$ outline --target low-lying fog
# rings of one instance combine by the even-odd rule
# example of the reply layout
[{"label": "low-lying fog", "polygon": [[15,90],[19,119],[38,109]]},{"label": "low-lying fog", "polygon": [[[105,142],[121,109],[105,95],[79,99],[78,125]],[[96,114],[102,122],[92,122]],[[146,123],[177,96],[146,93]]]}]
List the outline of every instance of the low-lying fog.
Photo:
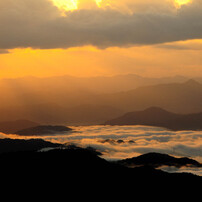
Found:
[{"label": "low-lying fog", "polygon": [[[93,147],[97,149],[103,153],[103,158],[112,160],[121,159],[132,157],[142,154],[150,152],[156,152],[169,154],[178,157],[189,157],[198,161],[202,163],[202,131],[180,131],[176,132],[167,130],[162,128],[143,126],[107,126],[98,125],[94,126],[75,126],[69,127],[74,130],[74,132],[62,134],[57,134],[53,135],[28,137],[1,134],[0,137],[5,138],[5,137],[26,139],[29,138],[42,138],[47,141],[63,143],[71,143],[75,144],[79,146],[89,146]],[[184,168],[184,170],[196,173],[202,175],[202,170],[198,169]],[[177,172],[176,169],[168,168],[162,168],[168,171],[173,171]]]}]

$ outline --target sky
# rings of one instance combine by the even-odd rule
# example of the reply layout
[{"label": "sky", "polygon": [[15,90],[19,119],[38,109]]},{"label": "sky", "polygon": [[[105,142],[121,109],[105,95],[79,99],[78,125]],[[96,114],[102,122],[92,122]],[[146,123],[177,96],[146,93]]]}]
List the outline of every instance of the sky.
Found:
[{"label": "sky", "polygon": [[202,75],[202,0],[101,0],[5,0],[0,0],[0,78],[31,76],[36,76],[40,77],[66,75],[79,76],[108,76],[120,74],[135,74],[148,77],[160,77],[180,75],[193,77]]}]

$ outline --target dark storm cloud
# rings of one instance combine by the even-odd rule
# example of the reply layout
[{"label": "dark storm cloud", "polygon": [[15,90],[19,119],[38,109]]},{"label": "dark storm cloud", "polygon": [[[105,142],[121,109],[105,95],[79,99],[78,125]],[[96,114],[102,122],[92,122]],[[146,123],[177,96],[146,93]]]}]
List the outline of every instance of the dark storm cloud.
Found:
[{"label": "dark storm cloud", "polygon": [[126,46],[155,44],[174,41],[191,39],[202,38],[202,0],[196,0],[191,4],[184,6],[176,12],[139,12],[131,15],[110,9],[77,10],[73,12],[68,13],[66,17],[62,16],[58,9],[48,0],[0,0],[0,49],[24,48],[28,47],[44,49],[57,48],[65,48],[88,45],[93,45],[101,48],[105,48],[113,46],[125,47]]}]

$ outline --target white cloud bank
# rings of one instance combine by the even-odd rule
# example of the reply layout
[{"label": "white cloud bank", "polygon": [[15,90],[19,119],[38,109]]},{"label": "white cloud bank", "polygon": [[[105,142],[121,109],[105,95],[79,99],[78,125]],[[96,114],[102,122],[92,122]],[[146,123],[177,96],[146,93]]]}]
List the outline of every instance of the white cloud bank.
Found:
[{"label": "white cloud bank", "polygon": [[[104,154],[102,157],[108,159],[113,160],[129,158],[143,154],[151,152],[155,152],[169,154],[178,157],[189,157],[198,161],[202,163],[202,131],[181,131],[175,132],[160,128],[151,127],[143,126],[82,126],[80,127],[71,127],[75,132],[71,133],[51,135],[49,136],[39,136],[25,137],[21,136],[0,134],[0,138],[16,138],[23,139],[38,138],[42,138],[49,141],[60,143],[75,144],[82,147],[86,147],[90,146],[95,148]],[[184,167],[180,168],[170,167],[163,167],[162,169],[168,172],[189,172],[197,174],[202,176],[202,168],[198,168]]]},{"label": "white cloud bank", "polygon": [[[175,132],[164,129],[152,127],[142,126],[83,126],[79,127],[71,127],[76,131],[72,133],[53,135],[55,136],[51,136],[35,137],[38,138],[44,138],[45,140],[62,143],[74,143],[84,147],[89,146],[95,147],[104,153],[104,157],[108,159],[120,159],[132,157],[142,154],[150,152],[157,152],[170,154],[176,156],[183,157],[189,157],[197,160],[202,162],[202,131],[181,131]],[[22,136],[12,136],[1,134],[1,138],[7,137],[16,138],[27,138]]]}]

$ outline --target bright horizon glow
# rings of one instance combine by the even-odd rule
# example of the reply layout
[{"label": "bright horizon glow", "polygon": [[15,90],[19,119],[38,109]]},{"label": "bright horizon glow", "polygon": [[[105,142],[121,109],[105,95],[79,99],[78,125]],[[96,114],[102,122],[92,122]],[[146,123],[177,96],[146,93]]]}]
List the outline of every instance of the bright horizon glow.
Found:
[{"label": "bright horizon glow", "polygon": [[109,76],[124,74],[135,74],[148,77],[162,77],[179,75],[196,77],[197,76],[202,76],[202,63],[201,59],[202,49],[202,40],[200,39],[193,40],[181,41],[148,46],[128,47],[123,48],[113,47],[105,49],[101,49],[91,46],[77,47],[66,49],[52,49],[44,50],[27,48],[29,49],[12,49],[8,51],[11,53],[4,54],[0,54],[0,61],[1,73],[0,78],[12,78],[28,76],[44,77],[68,75],[80,77]]}]

